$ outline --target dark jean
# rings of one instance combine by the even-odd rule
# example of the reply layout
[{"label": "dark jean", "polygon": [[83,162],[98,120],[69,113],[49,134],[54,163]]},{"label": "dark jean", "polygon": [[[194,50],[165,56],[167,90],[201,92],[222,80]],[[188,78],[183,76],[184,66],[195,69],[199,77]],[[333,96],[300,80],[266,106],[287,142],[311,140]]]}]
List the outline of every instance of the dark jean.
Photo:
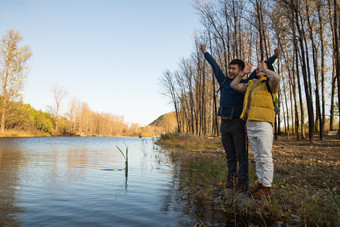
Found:
[{"label": "dark jean", "polygon": [[[225,150],[228,165],[228,176],[236,176],[241,179],[247,179],[246,171],[247,173],[246,152],[246,135],[245,122],[239,118],[229,120],[222,120],[220,129],[222,136],[222,143]],[[239,168],[237,173],[237,163]]]}]

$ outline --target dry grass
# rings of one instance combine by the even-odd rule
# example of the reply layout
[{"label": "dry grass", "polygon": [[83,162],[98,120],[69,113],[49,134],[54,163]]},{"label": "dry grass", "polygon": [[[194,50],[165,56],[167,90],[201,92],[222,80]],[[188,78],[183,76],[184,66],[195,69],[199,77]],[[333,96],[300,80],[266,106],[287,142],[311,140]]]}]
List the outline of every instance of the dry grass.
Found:
[{"label": "dry grass", "polygon": [[[180,191],[185,194],[188,205],[193,207],[197,216],[205,223],[214,222],[228,224],[233,220],[240,224],[249,222],[261,225],[282,222],[290,225],[335,226],[339,223],[340,211],[339,203],[340,179],[340,140],[330,136],[324,141],[316,141],[314,145],[306,141],[288,140],[284,138],[274,141],[273,154],[275,172],[273,186],[272,200],[266,203],[261,203],[254,207],[237,211],[234,202],[235,194],[225,192],[223,196],[215,189],[226,180],[226,162],[224,152],[218,139],[210,139],[186,136],[174,135],[159,140],[158,144],[174,145],[178,149],[171,151],[172,160],[180,166],[179,175],[181,184]],[[250,150],[249,159],[249,176],[250,186],[254,185],[256,180],[255,167],[253,156]]]},{"label": "dry grass", "polygon": [[14,130],[6,130],[5,133],[0,133],[0,137],[35,137],[46,136],[50,136],[50,134],[42,132],[43,131],[34,130],[36,131],[32,131]]},{"label": "dry grass", "polygon": [[202,137],[186,135],[187,134],[169,133],[170,134],[165,134],[161,135],[160,140],[156,142],[159,145],[163,145],[166,147],[174,148],[178,148],[193,151],[207,151],[205,150],[212,151],[221,150],[222,148],[221,142],[220,144],[218,140],[217,140],[213,138]]}]

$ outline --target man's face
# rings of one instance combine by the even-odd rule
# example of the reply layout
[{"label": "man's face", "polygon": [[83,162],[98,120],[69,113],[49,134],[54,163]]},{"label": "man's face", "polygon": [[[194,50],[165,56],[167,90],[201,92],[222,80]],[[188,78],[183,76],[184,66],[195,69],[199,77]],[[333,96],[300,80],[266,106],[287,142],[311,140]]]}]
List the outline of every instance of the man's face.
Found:
[{"label": "man's face", "polygon": [[240,74],[242,70],[240,70],[239,66],[236,64],[233,64],[229,65],[228,75],[230,79],[233,79]]}]

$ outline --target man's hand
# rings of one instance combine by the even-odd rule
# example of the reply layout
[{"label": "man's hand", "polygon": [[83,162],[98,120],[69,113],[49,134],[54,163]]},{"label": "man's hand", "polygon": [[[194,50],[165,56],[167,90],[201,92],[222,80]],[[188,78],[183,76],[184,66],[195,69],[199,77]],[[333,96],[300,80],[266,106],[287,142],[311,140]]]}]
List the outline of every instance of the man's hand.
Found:
[{"label": "man's hand", "polygon": [[200,48],[203,54],[206,53],[206,45],[205,44],[201,44]]},{"label": "man's hand", "polygon": [[265,72],[263,71],[267,69],[267,65],[265,61],[262,61],[260,65],[259,66],[259,71],[261,72]]},{"label": "man's hand", "polygon": [[249,63],[248,66],[247,64],[243,70],[243,73],[246,74],[252,73],[251,72],[251,70],[253,66],[253,63]]},{"label": "man's hand", "polygon": [[277,59],[279,57],[281,50],[280,48],[276,48],[274,51],[274,55]]}]

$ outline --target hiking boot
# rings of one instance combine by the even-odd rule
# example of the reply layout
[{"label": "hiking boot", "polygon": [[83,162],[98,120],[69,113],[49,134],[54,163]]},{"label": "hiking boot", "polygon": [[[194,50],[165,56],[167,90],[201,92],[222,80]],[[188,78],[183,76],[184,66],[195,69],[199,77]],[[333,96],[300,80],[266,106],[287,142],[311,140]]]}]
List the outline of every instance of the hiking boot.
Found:
[{"label": "hiking boot", "polygon": [[266,187],[262,185],[260,189],[261,190],[259,190],[256,192],[251,195],[256,199],[260,199],[267,198],[271,196],[271,187]]},{"label": "hiking boot", "polygon": [[246,181],[243,179],[238,178],[238,183],[235,188],[235,193],[241,193],[246,191]]},{"label": "hiking boot", "polygon": [[236,184],[236,176],[228,176],[228,178],[227,182],[223,185],[219,187],[220,190],[227,189],[234,189],[234,188]]},{"label": "hiking boot", "polygon": [[249,192],[251,194],[253,194],[261,189],[262,185],[263,184],[258,183],[255,187],[250,189]]}]

